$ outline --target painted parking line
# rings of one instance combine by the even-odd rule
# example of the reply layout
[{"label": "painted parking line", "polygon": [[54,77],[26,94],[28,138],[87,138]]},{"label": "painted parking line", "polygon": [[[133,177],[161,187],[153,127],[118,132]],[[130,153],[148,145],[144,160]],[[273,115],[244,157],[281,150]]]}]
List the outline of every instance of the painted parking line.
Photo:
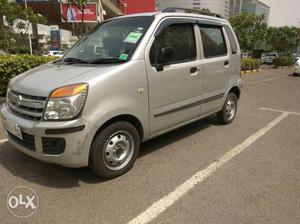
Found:
[{"label": "painted parking line", "polygon": [[280,110],[268,108],[258,108],[261,110],[265,110],[275,112],[282,113],[286,113],[294,115],[300,116],[300,113],[299,112],[295,112]]},{"label": "painted parking line", "polygon": [[225,155],[215,162],[211,164],[203,170],[199,171],[190,178],[184,182],[173,191],[159,200],[155,202],[143,212],[133,219],[127,223],[130,224],[142,224],[149,223],[177,201],[195,187],[195,186],[203,181],[228,162],[233,158],[240,154],[242,152],[248,147],[268,132],[290,114],[284,111],[281,115],[261,129],[249,137],[240,144],[235,147],[225,154]]},{"label": "painted parking line", "polygon": [[274,80],[283,78],[287,78],[289,76],[280,76],[278,77],[267,79],[256,81],[248,82],[248,84],[255,84],[259,83],[266,82]]},{"label": "painted parking line", "polygon": [[9,140],[7,139],[1,139],[0,142],[0,144],[3,143],[7,142]]}]

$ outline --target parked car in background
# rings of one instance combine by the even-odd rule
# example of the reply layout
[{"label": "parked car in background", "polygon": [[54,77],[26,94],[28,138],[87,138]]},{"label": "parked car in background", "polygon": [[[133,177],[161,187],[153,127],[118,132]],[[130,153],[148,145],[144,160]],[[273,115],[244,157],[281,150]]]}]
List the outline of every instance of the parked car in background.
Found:
[{"label": "parked car in background", "polygon": [[0,56],[6,56],[7,54],[7,53],[1,50],[0,51]]},{"label": "parked car in background", "polygon": [[245,52],[242,52],[241,54],[242,58],[249,58],[250,57],[249,53]]},{"label": "parked car in background", "polygon": [[43,56],[52,56],[61,57],[59,58],[63,57],[64,53],[63,51],[46,51],[48,52],[44,52]]},{"label": "parked car in background", "polygon": [[294,66],[293,74],[296,75],[300,75],[300,59],[299,57]]},{"label": "parked car in background", "polygon": [[187,124],[216,113],[219,123],[228,124],[234,121],[241,91],[240,61],[241,53],[237,38],[230,24],[226,19],[190,13],[177,13],[171,7],[165,12],[160,12],[117,17],[99,24],[76,44],[62,59],[44,65],[22,74],[9,81],[7,99],[1,110],[6,135],[11,143],[23,152],[40,160],[70,167],[80,167],[89,166],[98,175],[103,178],[114,178],[128,171],[133,165],[138,155],[141,143]]},{"label": "parked car in background", "polygon": [[261,63],[264,64],[265,63],[265,59],[266,55],[267,54],[263,53],[261,55]]},{"label": "parked car in background", "polygon": [[294,54],[291,55],[291,60],[294,65],[298,60],[300,57],[300,55],[294,53]]},{"label": "parked car in background", "polygon": [[272,53],[268,53],[265,55],[265,59],[264,60],[265,64],[273,64],[273,61],[274,59],[279,57],[278,54],[279,53],[274,52]]}]

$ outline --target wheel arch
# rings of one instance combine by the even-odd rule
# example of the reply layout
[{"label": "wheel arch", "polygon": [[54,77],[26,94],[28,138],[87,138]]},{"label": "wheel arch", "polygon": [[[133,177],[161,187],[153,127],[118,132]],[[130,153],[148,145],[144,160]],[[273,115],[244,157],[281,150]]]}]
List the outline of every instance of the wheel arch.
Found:
[{"label": "wheel arch", "polygon": [[232,93],[231,92],[235,94],[236,94],[238,101],[240,99],[241,91],[239,87],[237,86],[235,86],[231,88],[228,93]]},{"label": "wheel arch", "polygon": [[120,121],[125,121],[133,125],[137,130],[140,136],[141,141],[142,140],[144,136],[144,131],[142,123],[138,118],[132,115],[128,114],[121,114],[123,115],[118,115],[113,117],[109,119],[100,126],[96,132],[93,138],[93,142],[95,138],[105,127],[106,127],[113,123]]}]

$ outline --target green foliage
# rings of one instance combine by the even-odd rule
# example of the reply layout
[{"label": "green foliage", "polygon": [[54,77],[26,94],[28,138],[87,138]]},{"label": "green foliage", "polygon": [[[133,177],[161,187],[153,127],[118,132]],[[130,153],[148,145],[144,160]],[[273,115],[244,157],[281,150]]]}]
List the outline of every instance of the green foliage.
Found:
[{"label": "green foliage", "polygon": [[279,52],[285,52],[290,53],[289,51],[297,47],[300,43],[300,29],[295,27],[283,26],[285,27],[269,27],[267,30],[266,41],[269,46],[271,46],[271,50]]},{"label": "green foliage", "polygon": [[262,63],[260,59],[259,59],[243,58],[242,61],[242,68],[243,72],[245,70],[254,70],[259,69]]},{"label": "green foliage", "polygon": [[[15,3],[16,2],[5,0],[0,0],[0,47],[5,49],[8,53],[12,46],[22,38],[22,35],[28,33],[28,26],[23,22],[18,19],[24,20],[28,20],[32,23],[45,23],[45,19],[40,14],[36,14],[29,6],[27,10],[20,6]],[[14,26],[18,31],[16,34],[14,31]],[[3,16],[5,16],[5,21],[3,20]],[[16,46],[19,47],[21,46]]]},{"label": "green foliage", "polygon": [[0,56],[0,96],[4,96],[6,92],[6,90],[9,80],[18,75],[33,68],[46,63],[54,60],[58,58],[54,57],[48,57],[29,55],[16,55],[14,56]]},{"label": "green foliage", "polygon": [[242,49],[248,51],[252,51],[265,40],[265,37],[267,28],[267,24],[265,20],[263,15],[258,15],[260,16],[250,13],[243,13],[241,14],[236,16],[230,17],[229,21],[234,29],[240,44],[241,48]]},{"label": "green foliage", "polygon": [[292,65],[292,61],[290,57],[286,56],[281,56],[279,57],[274,59],[273,62],[275,67],[285,66],[289,66]]}]

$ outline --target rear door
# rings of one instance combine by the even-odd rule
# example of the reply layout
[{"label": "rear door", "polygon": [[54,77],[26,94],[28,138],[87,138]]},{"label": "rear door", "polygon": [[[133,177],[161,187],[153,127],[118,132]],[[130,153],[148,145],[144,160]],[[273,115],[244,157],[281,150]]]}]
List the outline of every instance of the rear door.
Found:
[{"label": "rear door", "polygon": [[[164,29],[160,35],[152,38],[146,51],[146,62],[149,90],[150,135],[154,135],[168,129],[191,120],[199,116],[200,111],[200,107],[199,103],[201,95],[201,82],[199,76],[202,64],[198,56],[199,51],[196,43],[200,35],[195,32],[197,25],[189,20],[181,19],[178,23],[167,18],[168,23],[162,23],[158,29]],[[165,47],[170,47],[174,49],[174,54],[167,64],[163,66],[163,70],[157,69],[157,59],[160,50]]]},{"label": "rear door", "polygon": [[230,78],[231,73],[230,70],[231,63],[230,56],[227,45],[224,33],[225,31],[223,26],[215,25],[200,24],[199,27],[201,36],[203,64],[203,74],[202,72],[204,97],[203,103],[201,107],[201,115],[203,115],[215,112],[222,107],[226,91]]}]

